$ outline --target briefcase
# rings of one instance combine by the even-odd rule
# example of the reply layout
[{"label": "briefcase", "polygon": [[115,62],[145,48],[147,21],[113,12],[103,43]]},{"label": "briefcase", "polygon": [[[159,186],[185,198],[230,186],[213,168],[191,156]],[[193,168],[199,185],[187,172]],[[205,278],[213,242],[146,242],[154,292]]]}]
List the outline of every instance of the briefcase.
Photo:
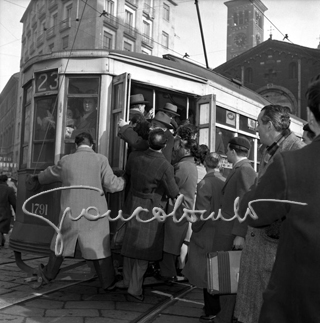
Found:
[{"label": "briefcase", "polygon": [[207,289],[210,294],[236,294],[238,285],[241,250],[236,250],[234,251],[224,251],[212,252],[207,254]]}]

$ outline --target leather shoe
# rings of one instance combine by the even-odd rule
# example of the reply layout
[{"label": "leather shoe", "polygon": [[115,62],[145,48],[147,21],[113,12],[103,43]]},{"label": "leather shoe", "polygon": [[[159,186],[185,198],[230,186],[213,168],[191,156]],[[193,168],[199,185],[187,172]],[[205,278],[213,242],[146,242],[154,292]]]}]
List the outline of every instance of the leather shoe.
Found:
[{"label": "leather shoe", "polygon": [[114,291],[116,288],[117,281],[115,280],[106,288],[103,289],[106,291]]},{"label": "leather shoe", "polygon": [[127,298],[129,301],[133,299],[134,300],[141,302],[145,301],[144,300],[144,296],[143,294],[139,295],[135,295],[128,293],[127,294]]},{"label": "leather shoe", "polygon": [[124,284],[124,281],[122,280],[119,281],[115,283],[115,288],[124,289],[128,289],[128,286]]},{"label": "leather shoe", "polygon": [[203,323],[214,323],[215,321],[215,319],[216,315],[207,315],[209,316],[202,315],[204,316],[200,316],[199,321]]}]

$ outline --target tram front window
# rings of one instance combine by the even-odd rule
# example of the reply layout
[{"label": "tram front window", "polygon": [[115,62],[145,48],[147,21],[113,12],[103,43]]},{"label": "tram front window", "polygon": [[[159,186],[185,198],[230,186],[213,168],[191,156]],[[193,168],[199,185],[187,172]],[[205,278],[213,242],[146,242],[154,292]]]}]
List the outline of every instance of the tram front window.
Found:
[{"label": "tram front window", "polygon": [[51,164],[54,162],[54,144],[56,129],[56,95],[51,97],[41,98],[35,100],[35,108],[34,137],[34,143],[32,155],[32,159],[33,163],[43,162]]}]

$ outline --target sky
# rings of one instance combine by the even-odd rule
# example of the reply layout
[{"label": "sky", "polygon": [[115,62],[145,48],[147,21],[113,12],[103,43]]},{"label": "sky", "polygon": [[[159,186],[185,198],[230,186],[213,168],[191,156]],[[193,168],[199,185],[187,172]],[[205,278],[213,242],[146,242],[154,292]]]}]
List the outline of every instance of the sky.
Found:
[{"label": "sky", "polygon": [[[269,39],[270,29],[272,27],[272,37],[276,40],[282,40],[284,34],[288,34],[290,42],[306,47],[317,48],[320,41],[320,0],[261,0],[268,9],[265,13],[265,31],[264,40]],[[19,72],[21,48],[22,25],[20,21],[28,5],[31,0],[0,0],[0,93],[14,73]],[[209,68],[215,68],[226,61],[227,14],[227,8],[224,4],[225,0],[198,0]],[[205,65],[205,60],[196,7],[195,0],[175,0],[177,4],[175,22],[175,46],[169,53],[181,57],[187,52],[190,61]],[[155,5],[161,4],[161,0],[154,0]]]}]

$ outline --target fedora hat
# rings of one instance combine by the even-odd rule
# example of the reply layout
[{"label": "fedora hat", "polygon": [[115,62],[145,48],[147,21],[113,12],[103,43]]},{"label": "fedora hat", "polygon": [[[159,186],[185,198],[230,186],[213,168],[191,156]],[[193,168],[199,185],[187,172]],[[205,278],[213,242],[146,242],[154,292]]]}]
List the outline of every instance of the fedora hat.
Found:
[{"label": "fedora hat", "polygon": [[150,102],[145,100],[143,95],[141,94],[134,94],[136,95],[131,95],[130,98],[130,107],[131,105],[142,104],[146,104]]},{"label": "fedora hat", "polygon": [[177,113],[178,108],[177,107],[177,106],[170,103],[166,103],[164,107],[161,109],[159,109],[159,111],[168,112],[176,116],[180,116],[181,115]]},{"label": "fedora hat", "polygon": [[152,120],[159,122],[163,124],[169,129],[173,129],[173,126],[170,124],[171,118],[163,112],[162,111],[158,111],[155,116],[151,121],[154,121]]}]

